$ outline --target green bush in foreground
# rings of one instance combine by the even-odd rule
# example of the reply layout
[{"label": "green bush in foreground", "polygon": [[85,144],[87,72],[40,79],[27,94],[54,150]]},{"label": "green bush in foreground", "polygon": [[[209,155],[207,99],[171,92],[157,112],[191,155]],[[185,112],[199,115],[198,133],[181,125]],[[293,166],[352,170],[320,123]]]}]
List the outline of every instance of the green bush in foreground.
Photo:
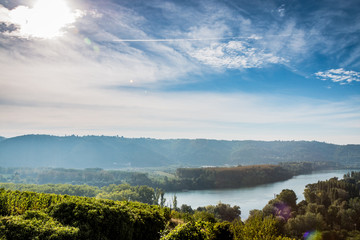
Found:
[{"label": "green bush in foreground", "polygon": [[167,221],[168,215],[166,208],[135,202],[121,202],[91,198],[39,193],[12,191],[6,191],[0,188],[0,239],[84,239],[105,240],[109,239],[124,240],[140,239],[147,240],[158,240],[160,237],[160,233],[165,227]]},{"label": "green bush in foreground", "polygon": [[78,228],[68,226],[64,226],[60,223],[49,216],[46,213],[38,211],[27,211],[24,215],[14,216],[9,216],[1,218],[0,223],[0,239],[14,240],[41,239],[62,240],[73,239],[77,239],[79,232]]},{"label": "green bush in foreground", "polygon": [[214,223],[201,221],[196,222],[191,221],[184,224],[179,225],[160,240],[219,240],[233,240],[233,235],[230,229],[231,224],[228,222]]}]

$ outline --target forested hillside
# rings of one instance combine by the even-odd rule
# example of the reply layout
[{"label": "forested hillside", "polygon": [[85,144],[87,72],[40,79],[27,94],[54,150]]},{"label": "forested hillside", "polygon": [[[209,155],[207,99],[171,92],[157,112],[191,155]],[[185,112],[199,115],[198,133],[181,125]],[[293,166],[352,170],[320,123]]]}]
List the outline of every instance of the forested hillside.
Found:
[{"label": "forested hillside", "polygon": [[81,137],[73,136],[61,137],[45,135],[28,135],[0,140],[0,166],[5,167],[52,167],[75,168],[93,168],[97,167],[109,169],[113,168],[138,167],[184,166],[211,166],[263,164],[270,164],[293,161],[305,161],[312,162],[317,161],[340,162],[348,166],[359,166],[360,154],[360,145],[337,145],[317,142],[295,141],[226,141],[201,139],[193,140],[184,139],[162,140],[143,138],[132,138],[97,136],[89,136]]}]

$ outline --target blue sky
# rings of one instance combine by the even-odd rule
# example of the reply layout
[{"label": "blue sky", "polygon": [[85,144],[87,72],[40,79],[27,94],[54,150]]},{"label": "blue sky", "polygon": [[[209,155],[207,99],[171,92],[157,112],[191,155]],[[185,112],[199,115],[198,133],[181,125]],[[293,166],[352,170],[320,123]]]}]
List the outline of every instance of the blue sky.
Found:
[{"label": "blue sky", "polygon": [[343,144],[360,143],[360,14],[360,3],[356,1],[270,1],[221,0],[213,1],[145,1],[42,0],[32,1],[18,0],[12,1],[0,0],[0,135],[8,137],[25,134],[84,135],[117,135],[130,137],[177,138],[200,138],[241,140],[245,139],[262,140],[312,140]]}]

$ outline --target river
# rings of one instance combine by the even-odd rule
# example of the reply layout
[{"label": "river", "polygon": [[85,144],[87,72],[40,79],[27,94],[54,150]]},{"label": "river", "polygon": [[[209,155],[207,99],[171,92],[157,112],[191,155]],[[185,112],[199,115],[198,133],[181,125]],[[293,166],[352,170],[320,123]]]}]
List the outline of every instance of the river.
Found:
[{"label": "river", "polygon": [[299,201],[304,200],[303,192],[307,184],[329,179],[333,177],[343,178],[343,175],[352,170],[329,170],[327,171],[319,171],[304,175],[299,175],[285,181],[245,188],[220,190],[195,190],[184,192],[172,192],[166,193],[165,197],[169,206],[172,202],[172,198],[176,194],[178,205],[179,208],[182,204],[190,205],[194,209],[200,206],[215,205],[220,202],[228,204],[240,206],[241,212],[241,219],[248,219],[249,211],[253,209],[262,209],[267,204],[269,200],[273,199],[275,195],[280,193],[282,189],[292,189],[296,194]]}]

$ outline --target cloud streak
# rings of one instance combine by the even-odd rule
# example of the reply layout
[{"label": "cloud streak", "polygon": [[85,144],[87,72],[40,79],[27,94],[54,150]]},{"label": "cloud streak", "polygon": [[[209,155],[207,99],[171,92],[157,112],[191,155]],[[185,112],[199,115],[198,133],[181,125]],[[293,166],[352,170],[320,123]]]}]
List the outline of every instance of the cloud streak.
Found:
[{"label": "cloud streak", "polygon": [[263,50],[252,47],[246,42],[238,41],[230,41],[229,43],[223,43],[213,44],[209,47],[197,50],[189,54],[201,62],[208,65],[219,68],[239,69],[248,68],[257,68],[264,67],[269,64],[277,64],[286,62],[286,60],[280,57],[275,56],[271,53],[268,53]]},{"label": "cloud streak", "polygon": [[165,39],[117,39],[113,41],[115,42],[174,42],[193,41],[212,41],[225,40],[244,39],[260,39],[260,37],[256,36],[252,36],[248,37],[230,37],[212,38],[183,38]]},{"label": "cloud streak", "polygon": [[331,69],[323,72],[319,72],[315,73],[315,77],[316,76],[320,79],[326,81],[324,80],[329,80],[333,82],[338,83],[342,85],[349,84],[353,82],[360,82],[360,72],[345,70],[343,68],[340,68],[336,69]]}]

